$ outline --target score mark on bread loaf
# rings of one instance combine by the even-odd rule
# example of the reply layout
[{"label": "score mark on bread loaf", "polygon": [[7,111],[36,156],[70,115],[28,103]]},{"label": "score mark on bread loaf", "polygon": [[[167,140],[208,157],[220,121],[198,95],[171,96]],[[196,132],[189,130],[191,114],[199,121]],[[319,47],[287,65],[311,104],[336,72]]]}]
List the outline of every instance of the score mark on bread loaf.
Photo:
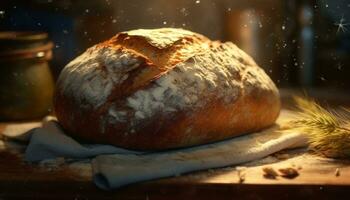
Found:
[{"label": "score mark on bread loaf", "polygon": [[[121,33],[112,38],[89,49],[66,66],[59,77],[56,95],[56,108],[58,117],[64,128],[77,135],[86,139],[93,138],[103,143],[119,144],[136,148],[140,147],[169,148],[198,144],[229,137],[237,131],[241,134],[245,131],[254,130],[272,123],[278,114],[279,108],[278,90],[263,70],[259,68],[253,60],[236,46],[230,42],[223,43],[211,41],[202,35],[179,29],[165,28],[167,29],[138,30]],[[262,114],[262,109],[274,105],[270,115]],[[236,120],[241,117],[244,119],[255,118],[243,124]],[[78,110],[67,117],[64,110]],[[86,122],[78,120],[82,117],[86,118]],[[83,129],[90,130],[89,134],[84,133]],[[247,103],[243,104],[244,99],[250,99]],[[101,132],[107,136],[98,136]],[[265,101],[269,105],[263,105]]]}]

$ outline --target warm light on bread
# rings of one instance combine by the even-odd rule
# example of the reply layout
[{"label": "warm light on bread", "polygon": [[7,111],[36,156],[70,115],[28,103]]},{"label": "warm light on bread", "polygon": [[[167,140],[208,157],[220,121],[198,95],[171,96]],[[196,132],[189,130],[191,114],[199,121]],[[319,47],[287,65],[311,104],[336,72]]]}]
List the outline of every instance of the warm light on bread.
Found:
[{"label": "warm light on bread", "polygon": [[181,29],[169,28],[143,30],[142,29],[119,33],[109,40],[92,47],[68,64],[61,73],[57,85],[55,99],[55,109],[58,120],[67,133],[93,143],[105,143],[131,149],[146,150],[156,150],[192,146],[221,140],[261,129],[272,125],[278,116],[280,109],[280,103],[278,91],[274,84],[262,69],[258,67],[251,57],[230,42],[223,43],[210,40],[202,35]]}]

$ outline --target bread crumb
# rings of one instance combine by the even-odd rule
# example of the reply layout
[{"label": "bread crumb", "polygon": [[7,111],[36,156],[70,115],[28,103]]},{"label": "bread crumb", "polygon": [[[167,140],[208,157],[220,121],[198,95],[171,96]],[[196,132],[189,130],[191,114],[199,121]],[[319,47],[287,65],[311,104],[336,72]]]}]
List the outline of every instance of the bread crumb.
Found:
[{"label": "bread crumb", "polygon": [[337,177],[340,176],[340,169],[338,168],[336,168],[335,173],[336,178]]},{"label": "bread crumb", "polygon": [[236,171],[238,172],[239,182],[239,183],[243,183],[245,180],[245,172],[243,172],[239,170],[240,171]]},{"label": "bread crumb", "polygon": [[283,176],[281,177],[292,179],[298,176],[299,176],[299,172],[295,169],[291,167],[286,167],[288,168],[282,168],[277,170],[280,172],[280,176]]},{"label": "bread crumb", "polygon": [[271,167],[266,167],[262,168],[262,169],[264,173],[263,175],[265,178],[272,179],[276,179],[277,176],[279,176],[277,172]]},{"label": "bread crumb", "polygon": [[241,183],[243,183],[244,182],[246,178],[246,175],[245,170],[248,168],[246,167],[238,166],[236,167],[238,178],[239,178],[238,182]]}]

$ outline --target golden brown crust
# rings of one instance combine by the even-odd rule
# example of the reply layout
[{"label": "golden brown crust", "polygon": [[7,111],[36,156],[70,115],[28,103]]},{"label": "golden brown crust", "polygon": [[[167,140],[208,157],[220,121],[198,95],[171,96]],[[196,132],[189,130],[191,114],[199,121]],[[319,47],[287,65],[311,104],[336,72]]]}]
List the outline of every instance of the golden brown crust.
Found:
[{"label": "golden brown crust", "polygon": [[[109,40],[93,47],[85,58],[95,56],[91,62],[83,61],[79,63],[75,60],[66,67],[58,81],[55,99],[55,109],[58,120],[64,129],[72,136],[94,143],[106,143],[130,149],[147,150],[157,150],[190,146],[213,142],[262,129],[273,124],[278,116],[280,108],[279,94],[273,83],[251,58],[232,44],[227,43],[213,42],[201,35],[186,31],[175,29],[155,29],[148,38],[149,31],[140,32],[134,31],[121,33]],[[87,88],[93,88],[97,80],[97,84],[110,89],[100,95],[94,90],[83,90]],[[119,64],[108,64],[107,59],[117,54],[121,57],[115,59]],[[127,62],[135,58],[135,62],[120,64],[124,55],[128,55]],[[102,58],[97,57],[104,54],[105,49],[115,52]],[[97,68],[87,72],[86,67],[93,66],[97,63]],[[98,73],[92,77],[101,76],[98,80],[90,77],[92,73]],[[161,42],[163,35],[168,36],[170,32],[170,37]],[[74,81],[83,85],[75,86]],[[117,71],[110,72],[110,67]],[[121,77],[115,82],[114,77]],[[153,104],[161,105],[153,108]],[[97,52],[98,56],[92,53]]]}]

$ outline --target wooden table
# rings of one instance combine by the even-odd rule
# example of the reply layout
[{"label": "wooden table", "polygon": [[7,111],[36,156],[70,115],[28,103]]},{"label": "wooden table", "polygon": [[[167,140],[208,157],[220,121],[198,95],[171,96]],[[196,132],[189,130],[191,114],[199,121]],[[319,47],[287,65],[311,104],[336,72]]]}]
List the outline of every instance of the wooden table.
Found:
[{"label": "wooden table", "polygon": [[[0,152],[0,199],[7,199],[111,199],[115,198],[120,199],[232,199],[297,199],[301,198],[320,199],[337,199],[350,195],[350,163],[347,161],[329,161],[313,159],[312,162],[304,162],[299,159],[290,159],[272,164],[268,164],[276,169],[294,164],[298,167],[301,166],[300,175],[294,179],[277,178],[276,180],[263,178],[261,168],[266,165],[260,166],[252,166],[240,171],[246,174],[244,183],[239,183],[239,179],[237,174],[237,170],[228,168],[218,170],[195,173],[178,177],[164,179],[135,184],[113,191],[106,192],[96,188],[89,178],[84,178],[64,167],[56,170],[49,170],[36,166],[23,163],[19,157],[13,154],[6,152]],[[336,167],[340,169],[340,176],[335,176]]]},{"label": "wooden table", "polygon": [[[80,173],[65,165],[54,169],[26,163],[21,158],[21,154],[4,149],[0,153],[0,199],[123,199],[240,199],[297,199],[301,198],[314,199],[339,199],[350,195],[350,160],[333,160],[320,157],[307,153],[305,149],[299,149],[273,155],[263,159],[238,168],[232,167],[193,173],[176,177],[144,182],[128,186],[112,191],[104,191],[97,188],[92,182],[90,177],[81,175]],[[293,179],[282,178],[268,179],[263,176],[262,168],[267,166],[277,169],[291,166],[299,170],[300,175]],[[240,183],[238,172],[245,175],[244,181]],[[340,175],[336,177],[335,172],[338,167]],[[1,124],[0,131],[5,128],[6,124]]]},{"label": "wooden table", "polygon": [[[259,161],[251,163],[238,169],[234,167],[198,172],[176,177],[161,179],[134,184],[112,191],[104,191],[99,189],[94,185],[89,176],[84,176],[77,171],[65,166],[55,169],[40,166],[23,162],[20,154],[3,148],[0,152],[0,199],[124,199],[229,199],[343,199],[350,199],[350,160],[337,160],[327,159],[307,153],[305,149],[299,149],[273,155]],[[293,166],[299,170],[300,175],[293,179],[282,178],[268,179],[263,176],[262,168],[267,166],[277,169]],[[9,124],[0,122],[0,133]],[[244,181],[240,182],[238,172],[245,175]],[[340,172],[339,176],[334,175],[338,167]]]}]

